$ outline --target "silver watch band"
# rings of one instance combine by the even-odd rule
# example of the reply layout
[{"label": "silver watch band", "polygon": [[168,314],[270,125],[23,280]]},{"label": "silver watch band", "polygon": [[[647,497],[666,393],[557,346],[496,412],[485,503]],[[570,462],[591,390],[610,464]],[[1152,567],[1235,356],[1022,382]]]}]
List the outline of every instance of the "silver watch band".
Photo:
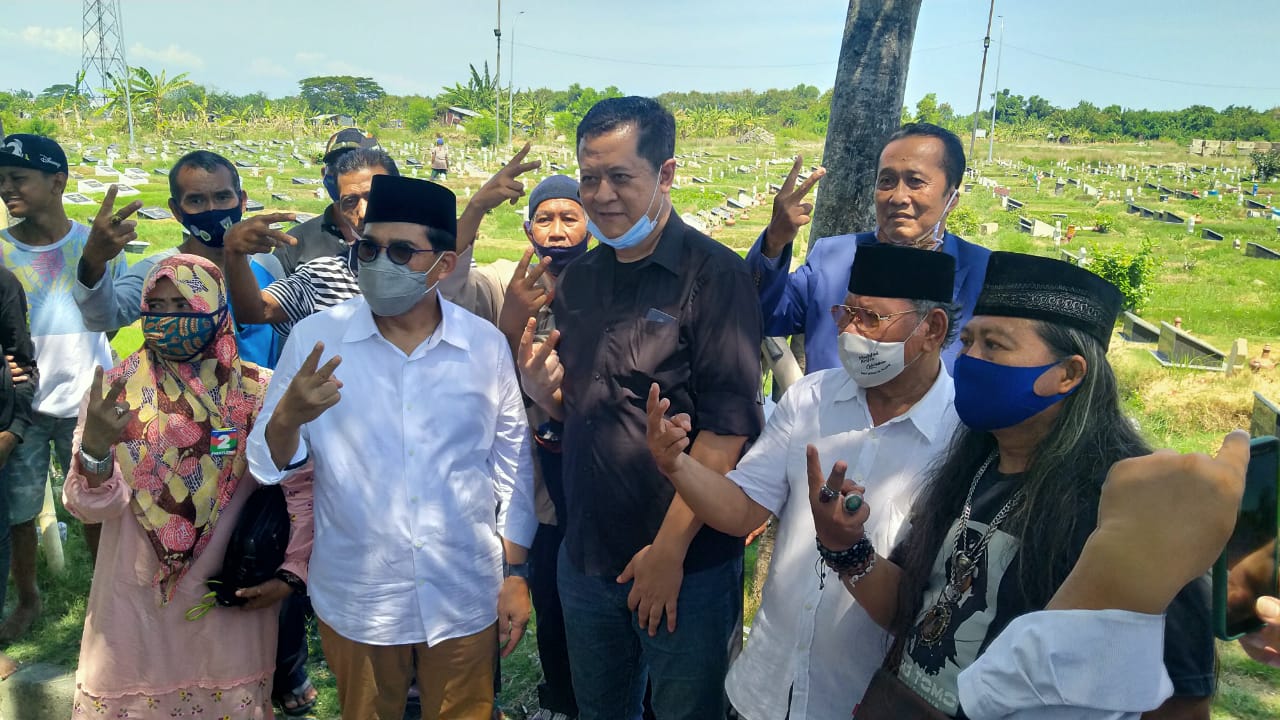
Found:
[{"label": "silver watch band", "polygon": [[114,463],[114,454],[109,451],[106,458],[100,459],[94,457],[85,452],[82,447],[78,451],[79,459],[84,470],[91,474],[98,475],[103,475],[108,473],[112,470]]}]

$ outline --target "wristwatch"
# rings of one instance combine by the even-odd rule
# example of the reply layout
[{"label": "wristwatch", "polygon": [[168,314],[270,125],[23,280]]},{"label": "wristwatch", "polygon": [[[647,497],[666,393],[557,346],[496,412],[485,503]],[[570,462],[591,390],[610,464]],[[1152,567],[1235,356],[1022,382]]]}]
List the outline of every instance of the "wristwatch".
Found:
[{"label": "wristwatch", "polygon": [[82,467],[87,473],[94,475],[106,475],[112,471],[114,464],[114,454],[108,450],[106,459],[99,459],[90,455],[81,447],[78,452],[78,456]]},{"label": "wristwatch", "polygon": [[528,563],[510,564],[504,562],[504,578],[515,577],[521,578],[527,581],[529,578],[529,567]]}]

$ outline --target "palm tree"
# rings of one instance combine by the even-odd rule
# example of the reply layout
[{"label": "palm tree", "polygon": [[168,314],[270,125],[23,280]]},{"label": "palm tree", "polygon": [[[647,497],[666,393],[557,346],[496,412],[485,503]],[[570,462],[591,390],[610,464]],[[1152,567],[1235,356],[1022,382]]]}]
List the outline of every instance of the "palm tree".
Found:
[{"label": "palm tree", "polygon": [[473,65],[469,65],[470,77],[466,86],[456,83],[451,87],[445,89],[442,99],[447,105],[461,107],[482,113],[489,109],[494,107],[497,89],[486,62],[484,66],[484,71],[482,76]]},{"label": "palm tree", "polygon": [[155,126],[159,127],[163,120],[163,105],[168,96],[178,90],[193,85],[187,78],[187,73],[181,73],[171,78],[166,78],[166,71],[162,69],[156,75],[142,67],[133,67],[131,71],[131,90],[134,100],[151,110]]}]

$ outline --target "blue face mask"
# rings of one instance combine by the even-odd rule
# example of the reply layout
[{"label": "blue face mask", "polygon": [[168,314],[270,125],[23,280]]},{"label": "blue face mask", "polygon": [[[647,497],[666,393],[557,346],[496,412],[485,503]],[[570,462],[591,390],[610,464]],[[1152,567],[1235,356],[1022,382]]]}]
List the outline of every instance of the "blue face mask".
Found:
[{"label": "blue face mask", "polygon": [[329,173],[325,173],[322,178],[322,184],[333,202],[336,203],[339,201],[339,192],[336,175]]},{"label": "blue face mask", "polygon": [[[589,236],[578,243],[570,246],[543,246],[531,241],[534,250],[540,261],[549,258],[546,271],[553,276],[558,276],[569,263],[586,253],[588,249]],[[526,222],[525,227],[527,233],[529,231],[530,223]]]},{"label": "blue face mask", "polygon": [[648,216],[648,211],[657,197],[661,182],[660,177],[655,185],[654,193],[644,215],[628,230],[616,238],[610,238],[603,234],[600,228],[588,217],[587,224],[590,234],[598,239],[602,243],[611,247],[616,250],[625,250],[636,246],[643,242],[654,230],[657,226],[657,220]]},{"label": "blue face mask", "polygon": [[962,422],[973,430],[987,432],[1011,427],[1024,421],[1061,401],[1073,393],[1079,385],[1067,392],[1046,397],[1035,393],[1034,384],[1045,372],[1060,363],[1056,362],[1037,367],[1021,367],[1000,365],[965,355],[956,357],[954,369],[955,409]]},{"label": "blue face mask", "polygon": [[184,229],[206,246],[214,248],[223,248],[225,232],[233,225],[242,219],[242,211],[239,203],[235,207],[221,210],[210,210],[205,212],[193,214],[183,214],[182,221]]}]

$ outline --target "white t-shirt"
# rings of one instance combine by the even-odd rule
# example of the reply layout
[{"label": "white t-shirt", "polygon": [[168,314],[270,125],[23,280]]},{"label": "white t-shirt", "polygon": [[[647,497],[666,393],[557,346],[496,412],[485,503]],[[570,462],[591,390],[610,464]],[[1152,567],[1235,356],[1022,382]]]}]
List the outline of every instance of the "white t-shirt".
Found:
[{"label": "white t-shirt", "polygon": [[[106,333],[87,330],[73,295],[78,264],[88,238],[89,227],[74,221],[68,234],[56,242],[45,246],[33,246],[18,242],[8,230],[1,230],[3,264],[18,277],[25,291],[29,307],[30,328],[36,351],[39,385],[32,409],[56,418],[76,418],[81,403],[91,384],[95,367],[101,365],[105,370],[114,366]],[[123,275],[128,266],[119,256],[108,265],[107,271],[116,277]]]}]

